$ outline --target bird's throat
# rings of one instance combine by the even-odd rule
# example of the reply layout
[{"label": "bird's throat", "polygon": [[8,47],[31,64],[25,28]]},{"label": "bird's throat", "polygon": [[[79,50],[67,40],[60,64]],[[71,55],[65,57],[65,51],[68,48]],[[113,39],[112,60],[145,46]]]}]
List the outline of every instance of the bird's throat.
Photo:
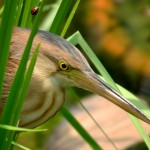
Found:
[{"label": "bird's throat", "polygon": [[[26,97],[29,99],[25,101],[25,102],[20,120],[19,126],[25,127],[28,128],[33,128],[42,124],[48,120],[56,114],[62,106],[64,102],[65,98],[65,92],[64,88],[61,87],[56,81],[52,80],[50,80],[50,82],[53,86],[52,87],[54,88],[49,87],[46,92],[36,93],[34,95]],[[31,105],[35,107],[34,108],[30,107],[32,102],[33,103],[36,105]]]}]

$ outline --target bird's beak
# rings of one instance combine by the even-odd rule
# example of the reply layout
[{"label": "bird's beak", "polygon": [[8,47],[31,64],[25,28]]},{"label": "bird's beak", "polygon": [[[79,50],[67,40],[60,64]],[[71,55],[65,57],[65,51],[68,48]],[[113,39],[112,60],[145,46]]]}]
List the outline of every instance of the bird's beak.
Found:
[{"label": "bird's beak", "polygon": [[112,102],[123,109],[129,113],[146,122],[150,124],[150,118],[147,116],[139,109],[129,101],[125,98],[119,94],[114,90],[107,84],[96,74],[93,72],[85,72],[87,73],[82,72],[78,72],[74,77],[75,82],[77,83],[79,87],[86,89],[103,97]]}]

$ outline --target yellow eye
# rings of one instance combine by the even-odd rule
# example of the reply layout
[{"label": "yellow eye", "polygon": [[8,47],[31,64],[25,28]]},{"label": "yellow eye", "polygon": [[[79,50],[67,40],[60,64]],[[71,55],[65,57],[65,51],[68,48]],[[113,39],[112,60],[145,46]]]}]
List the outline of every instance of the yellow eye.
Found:
[{"label": "yellow eye", "polygon": [[59,66],[61,70],[65,71],[69,71],[70,69],[70,67],[68,63],[63,60],[59,61]]}]

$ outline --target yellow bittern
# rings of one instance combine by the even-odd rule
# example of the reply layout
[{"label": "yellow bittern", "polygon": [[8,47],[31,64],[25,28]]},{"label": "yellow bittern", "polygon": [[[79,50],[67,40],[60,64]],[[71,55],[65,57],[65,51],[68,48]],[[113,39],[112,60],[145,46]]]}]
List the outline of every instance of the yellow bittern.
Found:
[{"label": "yellow bittern", "polygon": [[[33,73],[30,84],[23,107],[20,116],[19,126],[29,128],[33,128],[38,126],[44,123],[50,118],[55,115],[57,111],[61,108],[64,102],[65,98],[65,86],[74,86],[85,89],[104,97],[120,107],[131,114],[148,123],[150,123],[150,118],[126,99],[122,96],[116,92],[108,85],[98,77],[98,76],[91,68],[85,58],[78,49],[69,43],[65,40],[53,34],[43,31],[39,31],[34,40],[32,45],[31,56],[32,56],[34,50],[38,43],[41,43],[37,60]],[[30,33],[30,30],[22,28],[15,27],[13,31],[10,47],[9,57],[5,75],[4,85],[3,86],[2,97],[0,101],[0,114],[2,114],[6,99],[9,93],[16,71],[20,62],[21,57]]]}]

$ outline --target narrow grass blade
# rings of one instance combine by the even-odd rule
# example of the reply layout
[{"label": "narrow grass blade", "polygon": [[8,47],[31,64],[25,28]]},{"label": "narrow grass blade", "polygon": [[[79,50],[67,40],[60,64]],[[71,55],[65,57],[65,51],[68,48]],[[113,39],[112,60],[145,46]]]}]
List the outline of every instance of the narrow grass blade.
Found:
[{"label": "narrow grass blade", "polygon": [[12,30],[13,28],[14,21],[16,10],[15,12],[17,5],[17,0],[11,1],[13,0],[9,0],[5,1],[5,6],[2,14],[2,18],[0,26],[0,98],[1,96],[3,83],[5,71],[7,61],[9,50],[10,43]]},{"label": "narrow grass blade", "polygon": [[149,150],[150,148],[150,139],[147,133],[139,121],[140,120],[138,120],[133,116],[130,115],[130,116],[132,119],[132,120],[138,131],[143,138],[143,139],[145,142]]},{"label": "narrow grass blade", "polygon": [[[107,72],[103,65],[101,63],[93,52],[91,48],[88,45],[79,32],[77,32],[69,38],[68,39],[71,43],[75,45],[78,44],[82,47],[84,51],[90,59],[97,69],[102,75],[105,79],[106,82],[119,93],[123,95],[125,97],[126,97],[126,93],[120,91],[116,85],[115,83]],[[142,126],[136,118],[130,115],[129,115],[134,124],[139,132],[143,138],[147,146],[150,147],[150,139],[146,133],[146,132]],[[141,103],[140,100],[139,103]]]},{"label": "narrow grass blade", "polygon": [[45,11],[47,11],[47,13],[43,20],[42,21],[40,25],[40,29],[48,31],[53,22],[54,18],[55,18],[55,14],[57,13],[59,6],[61,2],[62,1],[57,1],[52,4],[47,6],[45,6]]},{"label": "narrow grass blade", "polygon": [[97,57],[89,46],[83,38],[79,32],[77,32],[75,33],[67,39],[70,42],[74,45],[75,45],[79,44],[83,49],[85,53],[90,59],[93,64],[94,64],[97,69],[102,75],[110,85],[112,87],[116,90],[118,90],[117,86],[113,83],[115,82],[112,82],[112,79],[110,75],[109,75],[104,67]]},{"label": "narrow grass blade", "polygon": [[[23,79],[27,63],[29,56],[30,51],[33,39],[37,31],[37,26],[35,31],[35,28],[33,29],[29,38],[28,43],[26,47],[20,64],[17,72],[13,83],[12,88],[9,95],[8,100],[15,97],[17,100],[17,97],[18,93],[16,89],[18,89],[18,86],[20,90],[22,86],[21,82],[22,83],[23,83]],[[12,99],[12,105],[10,102],[8,106],[7,105],[7,104],[5,105],[10,108],[12,109],[8,109],[8,110],[12,110],[13,103],[14,103],[14,99]],[[7,121],[4,123],[8,123],[10,119],[11,117],[9,118],[7,117],[8,122]],[[8,116],[10,114],[9,111],[8,114],[5,115]],[[16,108],[14,107],[13,107],[14,110]],[[16,104],[18,103],[16,100]],[[14,120],[14,118],[11,119]],[[2,121],[3,123],[3,118]],[[4,110],[5,112],[5,109]]]},{"label": "narrow grass blade", "polygon": [[[0,70],[0,75],[1,73],[0,80],[0,98],[1,96],[3,83],[5,71],[7,60],[9,52],[9,49],[11,37],[13,26],[15,18],[17,5],[17,0],[11,1],[12,0],[7,0],[6,2],[5,0],[4,6],[5,6],[2,14],[2,18],[0,26],[0,67],[1,65]],[[0,149],[3,149],[3,144],[5,144],[5,137],[3,142],[3,140],[1,140],[2,144],[1,143]],[[0,135],[1,136],[3,136],[3,134]],[[0,132],[1,130],[0,134],[2,131],[1,129]]]},{"label": "narrow grass blade", "polygon": [[[106,82],[117,91],[120,93],[121,92],[116,85],[114,81],[112,81],[112,79],[102,64],[96,56],[92,50],[88,45],[81,35],[79,34],[81,33],[77,32],[75,34],[67,39],[68,41],[75,45],[79,44],[83,49],[84,51],[90,59],[95,66],[99,72],[100,73],[101,73]],[[147,107],[142,105],[145,105],[143,104],[137,99],[136,101],[131,99],[128,99],[133,103],[140,109],[141,108],[139,108],[141,104],[143,107],[143,108],[147,109]],[[125,96],[128,100],[127,94],[128,93],[124,93]],[[112,82],[112,84],[109,83]],[[115,85],[115,87],[112,86]]]},{"label": "narrow grass blade", "polygon": [[79,4],[80,0],[78,0],[74,3],[76,4],[74,5],[72,10],[71,11],[69,16],[64,27],[60,36],[63,37],[65,36],[66,32],[69,27],[70,24],[72,20],[76,10]]},{"label": "narrow grass blade", "polygon": [[[18,99],[20,98],[19,95],[21,91],[20,90],[23,84],[23,81],[27,63],[29,56],[32,43],[33,39],[37,32],[38,28],[38,23],[41,15],[41,11],[39,11],[39,13],[36,18],[35,23],[32,30],[27,44],[24,52],[18,69],[13,83],[12,86],[10,93],[8,97],[8,99],[4,109],[1,121],[1,124],[4,124],[16,126],[18,121],[18,116],[13,112],[16,112],[17,109],[21,110],[21,108],[16,107],[21,105],[19,104],[23,104],[23,98],[22,100]],[[4,149],[10,149],[11,145],[11,142],[14,136],[14,132],[13,131],[1,130],[0,128],[0,137],[3,144],[0,145],[0,149],[6,150]],[[45,0],[42,1],[41,10],[44,4]],[[10,113],[10,110],[12,110],[12,113]],[[13,104],[15,103],[16,105]]]},{"label": "narrow grass blade", "polygon": [[0,9],[0,18],[1,18],[4,8],[4,4]]},{"label": "narrow grass blade", "polygon": [[22,8],[23,1],[22,0],[18,0],[18,4],[17,7],[18,5],[17,9],[15,21],[15,26],[17,26],[19,21],[20,16]]},{"label": "narrow grass blade", "polygon": [[109,143],[111,143],[114,148],[114,149],[118,150],[118,149],[111,139],[109,137],[98,123],[92,115],[80,100],[80,99],[71,87],[69,89],[69,94],[70,92],[73,98],[74,99],[78,102],[88,115],[91,119],[93,122],[104,135],[107,139]]},{"label": "narrow grass blade", "polygon": [[28,28],[32,26],[32,19],[33,15],[32,17],[31,12],[32,7],[38,6],[39,4],[39,0],[33,0],[35,1],[29,0],[24,0],[23,3],[22,9],[19,22],[19,25],[23,27],[28,27]]},{"label": "narrow grass blade", "polygon": [[[25,99],[26,93],[31,79],[33,71],[36,61],[38,55],[38,51],[40,46],[40,44],[38,44],[37,47],[36,47],[31,60],[30,63],[29,67],[25,75],[22,87],[21,86],[21,91],[18,99],[21,99],[19,100],[24,99]],[[19,116],[23,103],[18,103],[18,104],[17,108],[20,108],[18,109],[16,109],[15,115],[16,114],[19,118]]]},{"label": "narrow grass blade", "polygon": [[29,129],[17,127],[13,126],[5,125],[0,125],[0,129],[1,128],[8,130],[14,131],[25,132],[40,132],[47,131],[47,129]]},{"label": "narrow grass blade", "polygon": [[30,0],[25,0],[23,4],[23,10],[21,18],[21,27],[30,27],[29,24],[32,23],[28,20],[29,14],[31,11],[31,7],[32,1]]},{"label": "narrow grass blade", "polygon": [[67,120],[76,130],[91,147],[92,148],[94,149],[92,150],[102,150],[102,149],[96,142],[89,134],[79,123],[72,115],[64,106],[61,110],[61,112],[63,115]]},{"label": "narrow grass blade", "polygon": [[[149,116],[150,116],[150,112],[149,107],[140,101],[139,100],[137,97],[127,90],[121,86],[117,84],[116,85],[121,92],[122,93],[127,96],[125,97],[129,100],[140,109],[146,114]],[[132,119],[132,120],[136,127],[138,131],[144,140],[148,148],[150,149],[150,139],[142,125],[140,124],[139,120],[134,117],[135,116],[130,115],[130,116]],[[106,82],[104,78],[100,76],[99,77]]]},{"label": "narrow grass blade", "polygon": [[[25,9],[25,5],[27,0],[23,0],[22,5],[21,11],[19,15],[18,24],[18,26],[21,26],[23,23],[23,17]],[[24,22],[24,24],[25,24],[25,23]]]},{"label": "narrow grass blade", "polygon": [[[130,115],[131,118],[132,116],[132,120],[136,126],[136,127],[138,130],[138,131],[143,138],[148,148],[150,149],[150,139],[145,130],[139,121],[140,120],[137,120],[134,116]],[[132,98],[133,103],[138,102],[139,102],[138,98],[128,91],[119,85],[117,85],[120,91],[127,96],[126,99],[127,97],[130,101]],[[138,103],[139,108],[141,108],[143,112],[149,116],[150,116],[150,111],[148,107],[149,106],[146,106],[142,103]]]},{"label": "narrow grass blade", "polygon": [[17,147],[24,150],[32,150],[20,144],[13,141],[12,140],[12,144]]},{"label": "narrow grass blade", "polygon": [[[85,140],[91,147],[92,148],[96,150],[100,150],[101,148],[97,143],[88,133],[80,124],[68,110],[64,107],[61,110],[61,111],[63,115],[69,122],[78,132]],[[73,8],[71,12],[63,29],[61,33],[61,37],[64,37],[69,26],[71,22],[77,8],[80,1],[81,0],[77,0],[73,6]],[[57,14],[54,20],[56,24],[57,25],[59,26],[54,26],[55,24],[53,23],[51,28],[50,31],[54,33],[59,34],[59,33],[61,29],[59,22],[57,22]],[[61,5],[59,9],[58,12],[61,11]],[[64,9],[62,12],[62,14],[64,10],[65,11]],[[60,4],[62,5],[64,4]],[[69,10],[69,7],[68,8]]]},{"label": "narrow grass blade", "polygon": [[62,0],[62,1],[57,12],[52,24],[49,31],[56,34],[60,35],[61,33],[61,31],[63,27],[64,21],[68,11],[70,8],[72,1],[70,0]]},{"label": "narrow grass blade", "polygon": [[[64,106],[61,110],[61,111],[63,115],[69,122],[78,132],[87,142],[93,149],[97,150],[101,150],[101,148],[96,142],[80,124]],[[68,1],[62,1],[62,2],[54,20],[52,25],[50,29],[50,31],[56,34],[60,34],[61,28],[63,28],[59,25],[62,24],[63,20],[58,20],[57,15],[59,18],[60,14],[61,14],[65,13],[66,15],[68,8],[69,10],[69,6],[66,11],[66,9],[63,5],[67,6],[66,4],[68,3],[69,5]],[[64,28],[63,29],[63,30],[61,33],[62,38],[65,34],[69,26],[74,15],[75,11],[76,10],[80,0],[77,0],[69,17],[67,20],[67,21]],[[59,13],[59,17],[58,15]]]}]

